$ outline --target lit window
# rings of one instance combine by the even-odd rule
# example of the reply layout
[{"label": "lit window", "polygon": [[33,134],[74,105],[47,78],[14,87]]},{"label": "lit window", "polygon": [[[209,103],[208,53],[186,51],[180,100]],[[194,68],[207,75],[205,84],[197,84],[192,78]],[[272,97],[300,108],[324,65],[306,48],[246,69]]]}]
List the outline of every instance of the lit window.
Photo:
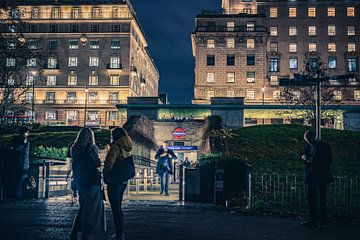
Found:
[{"label": "lit window", "polygon": [[296,17],[297,15],[297,9],[294,7],[290,7],[289,10],[289,17],[292,18]]},{"label": "lit window", "polygon": [[29,40],[28,43],[28,48],[33,50],[37,49],[37,41],[35,40]]},{"label": "lit window", "polygon": [[289,29],[289,36],[296,36],[297,34],[297,27],[293,26],[290,26]]},{"label": "lit window", "polygon": [[33,99],[33,93],[31,92],[26,92],[25,97],[25,102],[28,103],[32,103]]},{"label": "lit window", "polygon": [[354,93],[354,99],[356,100],[360,100],[360,91],[359,90],[355,90]]},{"label": "lit window", "polygon": [[313,18],[317,17],[316,16],[316,8],[314,7],[309,7],[308,10],[308,17]]},{"label": "lit window", "polygon": [[99,58],[97,57],[90,57],[89,60],[89,66],[92,67],[97,67],[99,64]]},{"label": "lit window", "polygon": [[109,99],[111,104],[112,103],[117,103],[118,102],[119,94],[118,92],[110,92]]},{"label": "lit window", "polygon": [[112,40],[111,43],[111,49],[120,49],[120,40]]},{"label": "lit window", "polygon": [[328,17],[335,17],[336,15],[336,8],[334,7],[328,7],[327,14]]},{"label": "lit window", "polygon": [[67,97],[67,103],[75,103],[76,101],[76,92],[68,92]]},{"label": "lit window", "polygon": [[276,27],[270,27],[270,36],[278,36],[278,28]]},{"label": "lit window", "polygon": [[308,51],[311,52],[316,52],[317,50],[317,44],[315,43],[309,43],[308,47]]},{"label": "lit window", "polygon": [[28,75],[27,74],[25,83],[27,86],[31,86],[34,82],[34,76],[30,75]]},{"label": "lit window", "polygon": [[48,75],[47,78],[47,86],[55,86],[56,84],[56,75]]},{"label": "lit window", "polygon": [[6,66],[9,67],[14,67],[16,62],[15,58],[7,58],[6,61]]},{"label": "lit window", "polygon": [[278,83],[278,76],[276,75],[271,75],[270,78],[270,84],[275,85],[279,84]]},{"label": "lit window", "polygon": [[92,18],[101,18],[101,9],[96,7],[95,6],[92,10]]},{"label": "lit window", "polygon": [[235,27],[235,22],[231,21],[232,22],[227,22],[227,31],[234,31]]},{"label": "lit window", "polygon": [[270,51],[277,52],[278,50],[278,43],[276,42],[271,42],[270,45]]},{"label": "lit window", "polygon": [[76,86],[77,84],[77,75],[73,74],[70,74],[68,77],[68,85],[71,86]]},{"label": "lit window", "polygon": [[109,121],[117,121],[119,118],[119,112],[117,111],[109,111]]},{"label": "lit window", "polygon": [[49,66],[46,66],[50,69],[56,69],[57,67],[57,59],[52,57],[48,59],[48,63],[47,65]]},{"label": "lit window", "polygon": [[72,18],[75,19],[81,18],[81,9],[79,8],[73,8],[72,11]]},{"label": "lit window", "polygon": [[269,71],[272,72],[279,72],[279,59],[277,58],[270,58]]},{"label": "lit window", "polygon": [[69,57],[68,60],[68,66],[76,67],[78,64],[78,58],[76,57]]},{"label": "lit window", "polygon": [[215,48],[215,40],[213,39],[208,39],[207,42],[207,48]]},{"label": "lit window", "polygon": [[211,72],[207,73],[207,81],[206,79],[207,83],[214,83],[215,81],[215,73],[214,72]]},{"label": "lit window", "polygon": [[46,102],[49,103],[55,103],[55,98],[56,100],[55,96],[55,92],[47,92],[46,95]]},{"label": "lit window", "polygon": [[358,69],[357,63],[357,59],[355,58],[349,58],[348,60],[347,58],[348,72],[357,72],[357,67]]},{"label": "lit window", "polygon": [[251,31],[249,32],[254,31],[255,31],[255,23],[253,22],[247,22],[247,31]]},{"label": "lit window", "polygon": [[118,75],[111,75],[110,78],[110,85],[115,86],[121,85],[120,84],[120,76]]},{"label": "lit window", "polygon": [[290,43],[289,46],[289,52],[293,52],[291,53],[297,52],[297,43]]},{"label": "lit window", "polygon": [[213,90],[207,90],[206,93],[206,99],[209,99],[215,97],[215,91]]},{"label": "lit window", "polygon": [[246,93],[246,99],[251,100],[255,100],[255,91],[253,90],[247,90]]},{"label": "lit window", "polygon": [[35,67],[37,64],[36,58],[29,58],[31,59],[27,59],[27,67]]},{"label": "lit window", "polygon": [[355,17],[355,7],[347,7],[347,16],[350,17]]},{"label": "lit window", "polygon": [[356,43],[348,43],[347,50],[348,52],[352,52],[356,51]]},{"label": "lit window", "polygon": [[89,102],[94,103],[98,100],[98,93],[96,92],[89,92],[88,94],[88,98]]},{"label": "lit window", "polygon": [[270,10],[270,18],[277,18],[278,16],[278,8],[276,7],[271,7]]},{"label": "lit window", "polygon": [[215,55],[207,55],[207,66],[215,66]]},{"label": "lit window", "polygon": [[297,69],[298,67],[298,59],[296,58],[290,58],[289,61],[289,68],[292,69]]},{"label": "lit window", "polygon": [[51,18],[53,19],[57,19],[61,18],[61,13],[59,8],[52,8],[51,13]]},{"label": "lit window", "polygon": [[93,74],[89,76],[89,85],[94,85],[92,86],[97,85],[98,85],[98,75]]},{"label": "lit window", "polygon": [[226,93],[226,97],[234,97],[235,95],[235,91],[233,90],[227,90]]},{"label": "lit window", "polygon": [[336,43],[328,43],[328,51],[331,52],[336,52]]},{"label": "lit window", "polygon": [[47,110],[45,116],[46,120],[57,120],[57,114],[56,110]]},{"label": "lit window", "polygon": [[252,38],[248,38],[246,41],[246,47],[249,49],[254,49],[255,47],[255,40]]},{"label": "lit window", "polygon": [[11,86],[15,85],[15,80],[11,75],[7,80],[7,84]]},{"label": "lit window", "polygon": [[334,25],[329,25],[328,28],[328,36],[335,36],[336,34],[336,26]]},{"label": "lit window", "polygon": [[228,72],[227,75],[227,83],[234,83],[235,81],[235,72]]},{"label": "lit window", "polygon": [[99,49],[99,40],[91,40],[90,43],[90,49]]},{"label": "lit window", "polygon": [[69,40],[69,49],[78,49],[78,40]]},{"label": "lit window", "polygon": [[308,35],[311,36],[316,36],[316,26],[309,26],[308,29]]},{"label": "lit window", "polygon": [[227,48],[235,48],[235,39],[233,38],[227,38],[226,40]]},{"label": "lit window", "polygon": [[247,83],[255,83],[255,72],[247,72]]},{"label": "lit window", "polygon": [[113,69],[121,69],[121,62],[120,57],[111,57],[110,60],[110,68]]},{"label": "lit window", "polygon": [[355,36],[356,34],[356,27],[354,26],[348,26],[348,36]]},{"label": "lit window", "polygon": [[31,14],[32,19],[38,19],[40,15],[40,11],[39,8],[33,8]]},{"label": "lit window", "polygon": [[331,69],[336,69],[337,67],[337,60],[335,56],[332,56],[328,58],[328,68]]},{"label": "lit window", "polygon": [[340,101],[342,100],[342,92],[338,90],[336,90],[333,92],[334,98],[335,100]]},{"label": "lit window", "polygon": [[278,90],[274,90],[276,91],[273,91],[273,99],[276,100],[280,100],[281,94],[282,93]]},{"label": "lit window", "polygon": [[87,117],[87,121],[92,122],[97,122],[99,120],[99,116],[98,111],[88,111]]},{"label": "lit window", "polygon": [[78,111],[74,110],[68,110],[67,113],[67,120],[70,121],[77,121],[78,113]]}]

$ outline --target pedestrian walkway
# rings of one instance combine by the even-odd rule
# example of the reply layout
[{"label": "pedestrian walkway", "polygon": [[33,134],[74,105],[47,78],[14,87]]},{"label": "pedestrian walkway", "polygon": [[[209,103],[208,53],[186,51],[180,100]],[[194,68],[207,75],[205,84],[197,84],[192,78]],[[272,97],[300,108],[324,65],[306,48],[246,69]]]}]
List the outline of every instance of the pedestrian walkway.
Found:
[{"label": "pedestrian walkway", "polygon": [[[360,235],[360,226],[341,226],[333,225],[327,230],[308,229],[299,225],[300,220],[296,219],[270,216],[254,216],[221,208],[219,209],[204,205],[196,205],[184,206],[175,201],[129,201],[124,204],[125,224],[127,240],[241,240],[301,240],[356,240]],[[63,240],[67,239],[77,207],[65,198],[61,199],[44,201],[40,200],[17,202],[0,202],[0,240],[40,240],[44,239]],[[107,205],[107,216],[109,232],[113,231],[111,220],[111,212]],[[111,233],[99,235],[95,239],[108,239]]]}]

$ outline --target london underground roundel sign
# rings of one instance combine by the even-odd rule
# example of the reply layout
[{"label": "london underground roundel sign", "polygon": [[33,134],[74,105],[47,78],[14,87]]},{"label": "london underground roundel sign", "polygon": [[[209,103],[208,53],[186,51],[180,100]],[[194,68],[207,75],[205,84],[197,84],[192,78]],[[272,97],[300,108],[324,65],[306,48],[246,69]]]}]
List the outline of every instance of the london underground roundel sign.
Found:
[{"label": "london underground roundel sign", "polygon": [[173,135],[175,139],[180,140],[185,138],[187,134],[185,130],[183,128],[179,127],[177,128],[173,131]]}]

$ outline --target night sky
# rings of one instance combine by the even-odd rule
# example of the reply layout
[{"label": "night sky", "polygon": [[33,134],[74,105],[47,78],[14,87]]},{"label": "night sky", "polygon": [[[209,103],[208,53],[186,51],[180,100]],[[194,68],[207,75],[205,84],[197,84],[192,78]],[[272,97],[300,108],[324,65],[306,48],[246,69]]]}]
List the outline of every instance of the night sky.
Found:
[{"label": "night sky", "polygon": [[138,18],[148,40],[150,52],[160,72],[160,83],[159,92],[165,92],[169,94],[170,103],[190,103],[193,97],[194,75],[194,59],[192,53],[191,38],[191,34],[194,29],[195,20],[195,16],[205,11],[216,11],[221,12],[221,0],[132,0],[131,2],[136,12]]}]

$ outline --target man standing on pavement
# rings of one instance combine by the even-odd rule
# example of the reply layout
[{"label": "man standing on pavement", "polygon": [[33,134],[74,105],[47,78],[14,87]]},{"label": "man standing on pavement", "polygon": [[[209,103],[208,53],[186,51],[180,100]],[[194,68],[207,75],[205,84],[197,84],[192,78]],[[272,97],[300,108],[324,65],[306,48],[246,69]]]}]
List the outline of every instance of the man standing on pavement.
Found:
[{"label": "man standing on pavement", "polygon": [[16,168],[16,172],[15,173],[18,177],[18,181],[15,195],[16,199],[17,200],[21,200],[23,196],[23,190],[25,182],[28,176],[29,168],[30,156],[29,158],[30,147],[29,138],[28,140],[29,134],[29,129],[26,127],[22,127],[21,126],[20,131],[18,136],[14,138],[12,147],[15,153]]},{"label": "man standing on pavement", "polygon": [[[165,196],[169,196],[168,187],[169,189],[169,177],[173,172],[173,160],[176,160],[177,158],[174,152],[168,148],[168,142],[164,141],[161,148],[160,148],[155,156],[155,159],[158,159],[157,164],[156,173],[159,174],[160,178],[161,186],[161,190],[160,194],[163,194],[165,191]],[[164,181],[164,176],[165,178],[165,184]]]},{"label": "man standing on pavement", "polygon": [[308,187],[309,215],[308,221],[302,223],[303,226],[314,226],[320,228],[320,229],[325,227],[327,219],[327,201],[326,197],[327,193],[327,188],[332,179],[331,171],[330,166],[332,162],[332,151],[331,146],[327,143],[320,140],[316,139],[314,132],[308,131],[304,133],[304,138],[306,142],[305,153],[302,158],[305,164],[305,182]]}]

